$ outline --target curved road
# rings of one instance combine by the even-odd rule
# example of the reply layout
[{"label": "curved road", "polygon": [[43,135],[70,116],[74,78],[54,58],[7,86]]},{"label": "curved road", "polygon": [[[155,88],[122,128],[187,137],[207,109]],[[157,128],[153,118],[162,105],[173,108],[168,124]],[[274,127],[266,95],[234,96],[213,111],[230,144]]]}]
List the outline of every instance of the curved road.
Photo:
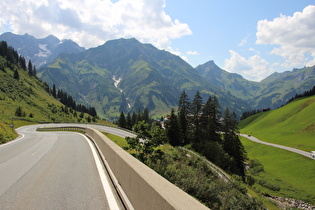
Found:
[{"label": "curved road", "polygon": [[282,149],[299,154],[307,157],[313,159],[310,155],[310,153],[308,152],[293,148],[281,145],[271,143],[262,141],[256,138],[257,137],[250,136],[246,134],[239,134],[242,136],[250,140],[258,143],[267,145],[275,147]]},{"label": "curved road", "polygon": [[33,125],[17,128],[20,138],[0,146],[0,209],[120,209],[121,205],[116,197],[104,169],[101,164],[95,149],[87,138],[81,134],[70,132],[36,132],[35,129],[45,125]]}]

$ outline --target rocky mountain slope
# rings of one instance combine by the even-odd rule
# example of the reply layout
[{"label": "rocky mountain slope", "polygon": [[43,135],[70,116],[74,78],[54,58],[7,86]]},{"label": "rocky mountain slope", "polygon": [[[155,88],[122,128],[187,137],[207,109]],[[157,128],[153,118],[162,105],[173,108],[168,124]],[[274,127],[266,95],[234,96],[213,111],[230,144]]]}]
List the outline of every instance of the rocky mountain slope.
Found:
[{"label": "rocky mountain slope", "polygon": [[315,71],[314,66],[281,73],[275,73],[260,82],[248,81],[240,75],[223,70],[211,61],[194,68],[179,57],[163,50],[159,50],[150,44],[143,44],[135,39],[121,39],[109,41],[100,46],[86,50],[70,40],[61,41],[52,35],[41,40],[27,34],[22,36],[9,33],[0,34],[0,40],[5,40],[17,49],[19,53],[32,61],[38,68],[38,76],[51,85],[55,84],[58,89],[63,89],[72,95],[80,103],[96,107],[99,114],[108,117],[118,116],[120,112],[136,111],[140,109],[149,108],[153,115],[166,115],[172,107],[176,107],[181,93],[184,89],[191,99],[198,90],[201,92],[202,97],[206,100],[210,94],[217,94],[223,110],[227,107],[239,114],[250,109],[276,108],[286,103],[286,101],[296,94],[312,88],[315,83]]},{"label": "rocky mountain slope", "polygon": [[275,73],[269,76],[260,82],[248,81],[238,74],[226,72],[226,71],[220,68],[212,61],[211,61],[197,67],[196,70],[208,81],[212,84],[229,92],[233,95],[239,98],[247,101],[251,105],[252,109],[257,109],[270,107],[272,109],[276,108],[284,104],[296,94],[298,94],[310,89],[315,85],[315,66],[298,69],[292,69],[294,70],[280,73]]},{"label": "rocky mountain slope", "polygon": [[66,55],[59,56],[53,63],[41,69],[38,74],[44,80],[51,84],[55,84],[59,88],[65,89],[78,100],[82,103],[87,103],[97,108],[98,113],[102,113],[107,116],[118,116],[120,111],[128,112],[133,110],[148,108],[153,115],[169,113],[171,108],[176,106],[181,92],[185,90],[191,98],[199,90],[206,100],[210,94],[217,94],[221,103],[224,107],[233,105],[235,110],[240,113],[244,109],[248,108],[247,104],[208,82],[199,75],[197,71],[179,57],[163,50],[159,50],[150,44],[143,44],[135,39],[119,39],[106,42],[105,44],[78,54]]},{"label": "rocky mountain slope", "polygon": [[27,60],[31,59],[32,63],[38,68],[47,63],[51,62],[58,56],[63,53],[71,54],[81,52],[86,50],[74,42],[70,40],[59,40],[56,36],[51,35],[45,38],[40,39],[36,39],[36,38],[28,34],[22,35],[18,35],[8,32],[0,35],[0,41],[5,41],[11,46],[17,50],[19,54],[23,55]]}]

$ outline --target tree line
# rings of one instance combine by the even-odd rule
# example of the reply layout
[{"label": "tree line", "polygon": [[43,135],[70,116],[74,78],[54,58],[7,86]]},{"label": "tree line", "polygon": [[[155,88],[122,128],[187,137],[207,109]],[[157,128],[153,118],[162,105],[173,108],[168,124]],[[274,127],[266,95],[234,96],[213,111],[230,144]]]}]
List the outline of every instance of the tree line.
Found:
[{"label": "tree line", "polygon": [[191,103],[187,95],[184,90],[180,97],[177,114],[173,108],[168,120],[165,123],[166,135],[170,144],[174,146],[180,146],[191,145],[192,148],[220,167],[229,172],[243,176],[245,175],[245,161],[246,157],[245,150],[239,138],[238,121],[235,113],[226,108],[224,114],[221,114],[219,102],[217,96],[209,96],[209,97],[205,104],[198,90]]},{"label": "tree line", "polygon": [[96,107],[86,106],[81,104],[77,104],[71,95],[68,94],[61,89],[59,89],[57,90],[55,85],[54,83],[52,88],[51,89],[47,83],[45,83],[46,87],[46,91],[51,94],[54,98],[58,99],[60,102],[68,107],[72,108],[73,110],[81,112],[90,114],[93,117],[97,117],[97,112],[95,108]]},{"label": "tree line", "polygon": [[[315,95],[315,85],[313,88],[300,94],[296,94],[295,96],[290,98],[285,105],[288,104],[294,100],[299,98],[312,96]],[[264,111],[263,109],[258,109],[256,110],[252,110],[243,112],[241,117],[240,120],[243,120],[251,116]],[[284,106],[283,104],[282,106]]]},{"label": "tree line", "polygon": [[298,94],[297,93],[294,97],[290,98],[286,104],[290,103],[291,102],[296,99],[304,97],[307,97],[315,95],[315,85],[313,88],[309,90],[304,92],[305,93]]},{"label": "tree line", "polygon": [[150,117],[148,108],[146,108],[143,110],[142,110],[139,108],[137,112],[131,112],[133,113],[128,112],[127,115],[127,117],[123,111],[122,111],[116,123],[119,127],[127,129],[132,130],[133,126],[138,123],[138,122],[143,121],[146,123],[151,124],[153,121]]},{"label": "tree line", "polygon": [[[14,64],[18,64],[23,70],[28,72],[30,76],[36,77],[37,75],[37,73],[36,66],[32,64],[31,60],[28,61],[28,65],[26,65],[26,60],[23,56],[18,54],[18,53],[13,47],[9,46],[8,46],[7,42],[3,41],[1,41],[0,44],[0,56],[6,58],[8,67],[12,68]],[[15,70],[14,73],[14,77],[15,79],[19,79],[19,75],[17,70]],[[4,67],[0,66],[1,70],[4,71]]]},{"label": "tree line", "polygon": [[[6,59],[6,63],[5,65],[9,68],[14,70],[13,77],[19,81],[20,77],[18,71],[19,68],[16,68],[15,65],[17,65],[23,70],[28,72],[29,76],[37,79],[37,71],[35,65],[32,64],[31,60],[28,61],[28,65],[26,65],[26,59],[10,46],[4,41],[0,41],[0,56]],[[86,106],[81,104],[77,104],[71,95],[68,94],[61,89],[57,90],[55,85],[51,88],[47,83],[39,80],[43,85],[46,91],[59,101],[66,106],[82,113],[86,113],[90,114],[93,118],[97,117],[97,113],[95,107]],[[16,111],[15,115],[21,117],[25,117],[25,112],[23,112],[21,107],[18,107]],[[5,71],[5,66],[0,65],[0,70]]]},{"label": "tree line", "polygon": [[[191,103],[185,91],[180,96],[177,112],[173,108],[164,123],[164,129],[157,123],[148,124],[140,117],[133,125],[131,122],[136,113],[131,116],[129,113],[126,119],[123,111],[118,121],[118,125],[125,128],[131,129],[139,134],[136,138],[127,138],[128,142],[137,153],[137,158],[145,162],[148,156],[154,155],[152,147],[162,144],[167,142],[173,146],[183,146],[190,147],[220,167],[227,171],[244,177],[245,173],[245,161],[246,157],[245,150],[238,136],[238,122],[236,114],[227,108],[222,116],[217,96],[210,96],[205,104],[198,90]],[[138,111],[138,116],[149,116],[147,112]],[[139,143],[140,139],[148,139],[143,143]]]}]

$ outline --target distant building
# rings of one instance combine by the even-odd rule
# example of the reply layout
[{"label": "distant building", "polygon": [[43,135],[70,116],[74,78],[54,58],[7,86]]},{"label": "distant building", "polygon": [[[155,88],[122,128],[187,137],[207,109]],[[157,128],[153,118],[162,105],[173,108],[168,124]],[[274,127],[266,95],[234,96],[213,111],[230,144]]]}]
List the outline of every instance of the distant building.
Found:
[{"label": "distant building", "polygon": [[263,108],[263,110],[262,108],[263,112],[270,111],[270,108]]}]

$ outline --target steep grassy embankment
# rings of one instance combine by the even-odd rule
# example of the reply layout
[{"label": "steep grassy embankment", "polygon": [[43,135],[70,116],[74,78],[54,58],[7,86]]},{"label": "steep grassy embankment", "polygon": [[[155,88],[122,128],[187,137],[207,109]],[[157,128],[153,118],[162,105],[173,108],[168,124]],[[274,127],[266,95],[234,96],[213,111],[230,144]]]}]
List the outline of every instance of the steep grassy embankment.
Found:
[{"label": "steep grassy embankment", "polygon": [[19,118],[34,122],[52,122],[56,121],[69,122],[87,122],[88,116],[87,114],[77,112],[67,107],[57,100],[50,94],[47,92],[48,86],[44,83],[33,76],[30,76],[28,72],[24,70],[16,63],[9,61],[4,57],[0,56],[0,143],[6,142],[16,137],[17,135],[11,127],[15,128],[25,124],[20,121],[13,118]]},{"label": "steep grassy embankment", "polygon": [[315,142],[314,138],[315,134],[315,96],[311,96],[313,97],[309,97],[298,99],[278,109],[272,111],[260,113],[243,120],[240,124],[241,133],[250,134],[254,136],[263,141],[270,142],[291,147],[296,148],[307,151],[315,150]]},{"label": "steep grassy embankment", "polygon": [[[242,142],[247,152],[249,158],[259,160],[264,167],[264,171],[252,175],[256,181],[253,187],[262,193],[267,193],[276,196],[292,198],[303,200],[313,204],[315,200],[315,184],[314,180],[315,164],[314,160],[297,154],[280,149],[256,143],[248,140],[242,137]],[[315,150],[315,96],[295,100],[287,105],[272,111],[260,113],[250,117],[244,120],[240,123],[241,133],[251,134],[261,140],[274,143],[288,146],[308,151]]]}]

